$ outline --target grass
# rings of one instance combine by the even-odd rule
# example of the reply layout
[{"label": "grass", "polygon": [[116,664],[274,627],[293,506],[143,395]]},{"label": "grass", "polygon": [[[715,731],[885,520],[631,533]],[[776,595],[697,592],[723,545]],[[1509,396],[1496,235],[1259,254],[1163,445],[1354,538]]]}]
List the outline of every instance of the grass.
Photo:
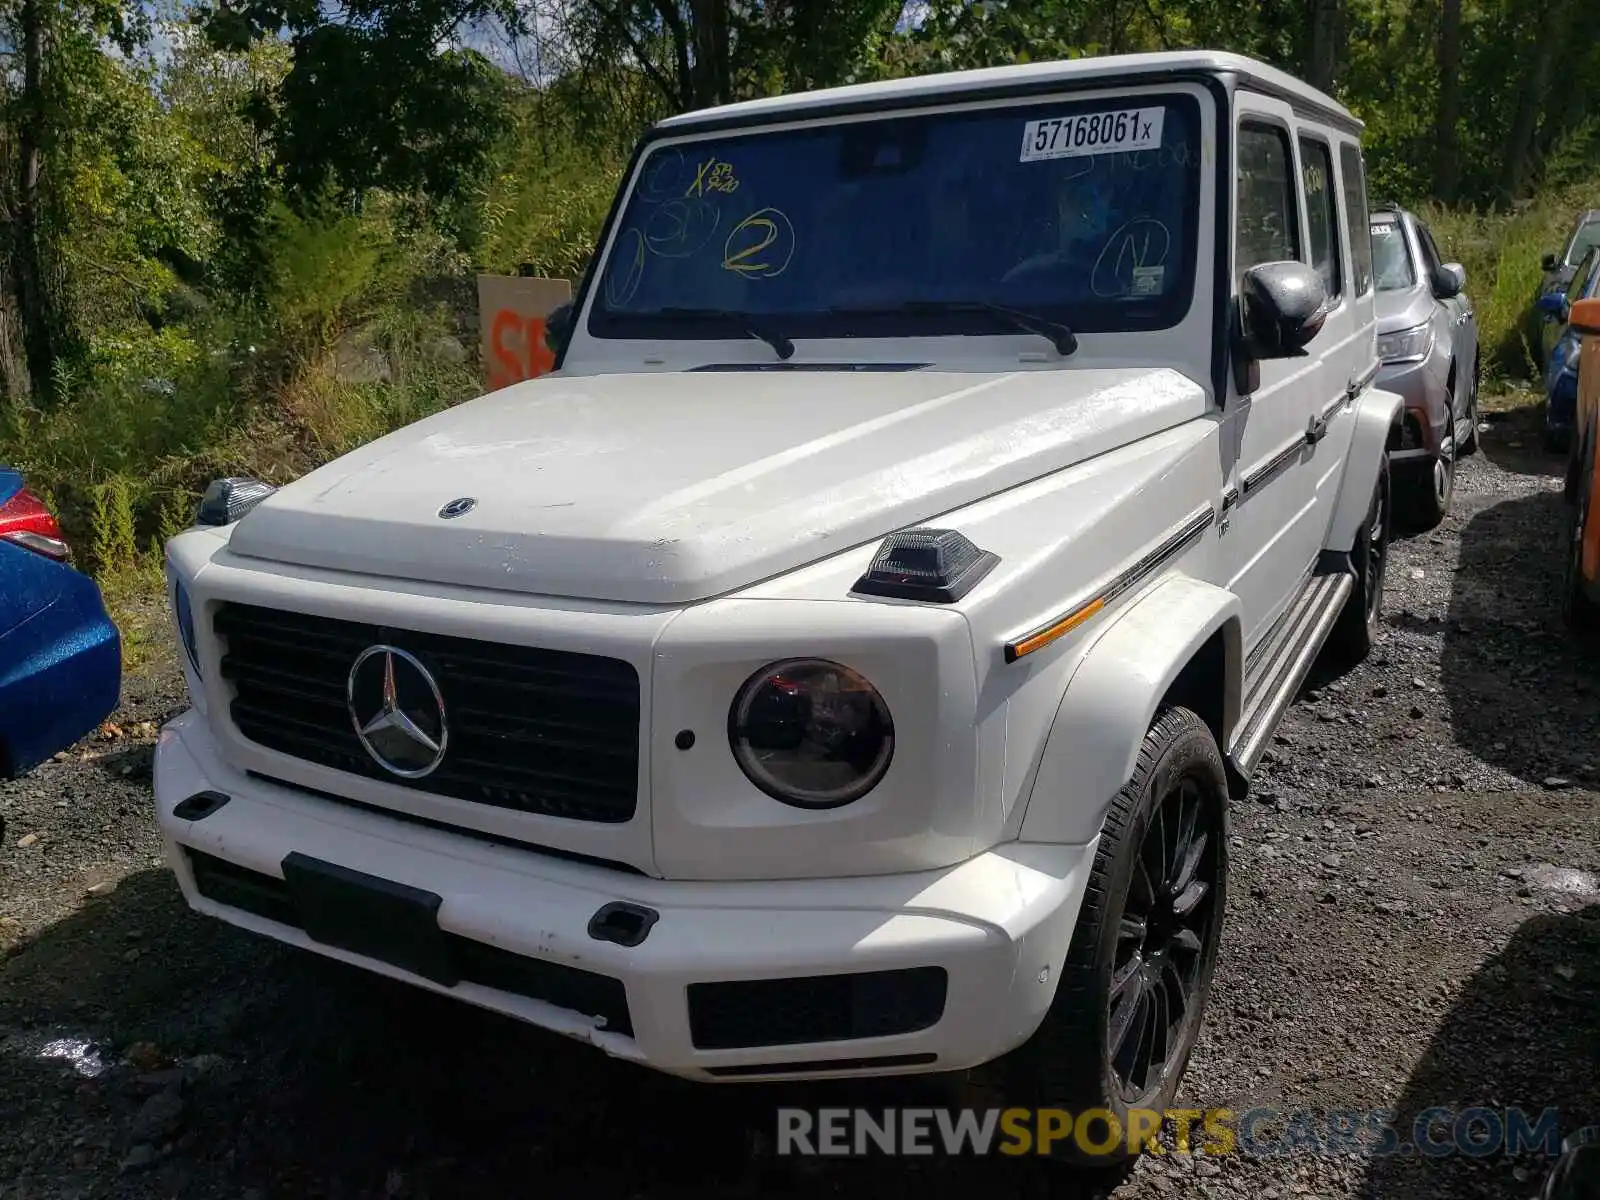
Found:
[{"label": "grass", "polygon": [[1514,393],[1519,385],[1538,382],[1542,375],[1541,357],[1531,341],[1530,308],[1542,278],[1541,256],[1561,250],[1576,213],[1600,200],[1599,179],[1547,191],[1531,203],[1504,212],[1446,208],[1431,202],[1419,206],[1418,213],[1430,225],[1443,255],[1467,268],[1467,291],[1477,311],[1486,392]]}]

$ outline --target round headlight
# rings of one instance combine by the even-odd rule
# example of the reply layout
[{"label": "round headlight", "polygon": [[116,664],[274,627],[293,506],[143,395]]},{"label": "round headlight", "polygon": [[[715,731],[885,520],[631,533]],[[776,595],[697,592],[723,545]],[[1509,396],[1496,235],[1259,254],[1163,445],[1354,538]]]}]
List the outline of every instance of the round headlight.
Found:
[{"label": "round headlight", "polygon": [[197,640],[191,604],[187,591],[182,582],[173,576],[173,604],[175,617],[181,641],[191,664],[197,676],[201,673],[198,659]]},{"label": "round headlight", "polygon": [[861,674],[837,663],[818,659],[791,659],[765,666],[742,685],[728,715],[730,742],[739,766],[757,787],[781,802],[804,808],[823,809],[845,805],[868,793],[886,774],[894,749],[893,722],[883,697]]}]

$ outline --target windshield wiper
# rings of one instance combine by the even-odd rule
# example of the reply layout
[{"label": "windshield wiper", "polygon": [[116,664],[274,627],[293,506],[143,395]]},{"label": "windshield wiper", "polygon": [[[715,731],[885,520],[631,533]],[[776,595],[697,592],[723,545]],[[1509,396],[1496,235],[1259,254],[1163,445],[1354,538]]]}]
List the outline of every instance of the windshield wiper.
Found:
[{"label": "windshield wiper", "polygon": [[879,307],[849,308],[830,308],[829,315],[872,315],[966,313],[985,313],[1000,317],[1018,329],[1046,337],[1062,357],[1075,353],[1078,346],[1076,334],[1066,325],[1032,313],[985,301],[909,300],[895,304]]},{"label": "windshield wiper", "polygon": [[724,322],[736,325],[746,336],[754,337],[766,343],[785,361],[794,355],[795,348],[792,340],[749,315],[735,310],[700,308],[666,307],[644,315],[668,318],[674,320],[696,320]]}]

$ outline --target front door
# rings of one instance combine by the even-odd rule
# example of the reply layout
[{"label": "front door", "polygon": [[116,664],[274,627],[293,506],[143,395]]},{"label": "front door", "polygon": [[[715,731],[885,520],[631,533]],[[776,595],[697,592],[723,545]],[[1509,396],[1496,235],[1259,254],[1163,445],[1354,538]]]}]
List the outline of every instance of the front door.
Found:
[{"label": "front door", "polygon": [[[1259,382],[1244,396],[1231,384],[1225,412],[1225,444],[1232,457],[1221,542],[1229,572],[1229,586],[1241,599],[1246,645],[1253,645],[1281,614],[1314,564],[1322,543],[1310,431],[1333,392],[1322,366],[1322,345],[1331,335],[1325,330],[1311,345],[1306,356],[1259,362]],[[1293,116],[1287,104],[1242,92],[1237,96],[1234,178],[1233,276],[1235,293],[1246,270],[1261,263],[1289,260],[1306,261],[1306,220]]]}]

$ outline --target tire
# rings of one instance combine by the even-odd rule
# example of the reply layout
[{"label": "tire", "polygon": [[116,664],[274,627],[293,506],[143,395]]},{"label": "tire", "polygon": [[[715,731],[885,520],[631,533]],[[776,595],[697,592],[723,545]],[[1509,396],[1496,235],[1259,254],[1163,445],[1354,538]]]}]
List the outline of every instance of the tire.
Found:
[{"label": "tire", "polygon": [[1386,454],[1381,463],[1368,512],[1357,532],[1350,556],[1355,572],[1355,585],[1329,636],[1326,648],[1335,665],[1342,668],[1353,666],[1365,659],[1376,642],[1381,616],[1391,529],[1391,503],[1390,466]]},{"label": "tire", "polygon": [[[1020,1047],[970,1073],[970,1082],[1007,1105],[1066,1109],[1076,1119],[1089,1109],[1109,1110],[1119,1123],[1120,1142],[1108,1153],[1085,1153],[1075,1133],[1049,1147],[1054,1158],[1079,1166],[1116,1168],[1129,1160],[1127,1122],[1130,1108],[1170,1108],[1203,1020],[1225,909],[1227,866],[1227,785],[1222,758],[1209,727],[1191,710],[1171,706],[1159,712],[1144,739],[1132,777],[1115,797],[1105,820],[1078,921],[1050,1009],[1032,1037]],[[1091,1125],[1095,1142],[1109,1142],[1108,1123]],[[1163,1051],[1158,1065],[1140,1063],[1140,1050]],[[1183,1017],[1168,1024],[1173,1004],[1182,997]]]},{"label": "tire", "polygon": [[1481,380],[1481,361],[1476,357],[1473,366],[1467,409],[1469,427],[1466,436],[1459,441],[1457,459],[1475,454],[1479,450],[1478,435],[1479,413],[1479,392]]},{"label": "tire", "polygon": [[1586,633],[1600,632],[1600,606],[1589,595],[1583,578],[1581,561],[1584,535],[1589,521],[1598,518],[1589,512],[1588,474],[1579,471],[1577,493],[1572,503],[1565,507],[1564,536],[1566,558],[1563,586],[1562,615],[1567,624],[1575,630]]},{"label": "tire", "polygon": [[1439,454],[1420,469],[1408,467],[1395,487],[1394,501],[1401,521],[1406,529],[1419,532],[1436,528],[1448,513],[1453,494],[1455,463],[1450,454]]}]

